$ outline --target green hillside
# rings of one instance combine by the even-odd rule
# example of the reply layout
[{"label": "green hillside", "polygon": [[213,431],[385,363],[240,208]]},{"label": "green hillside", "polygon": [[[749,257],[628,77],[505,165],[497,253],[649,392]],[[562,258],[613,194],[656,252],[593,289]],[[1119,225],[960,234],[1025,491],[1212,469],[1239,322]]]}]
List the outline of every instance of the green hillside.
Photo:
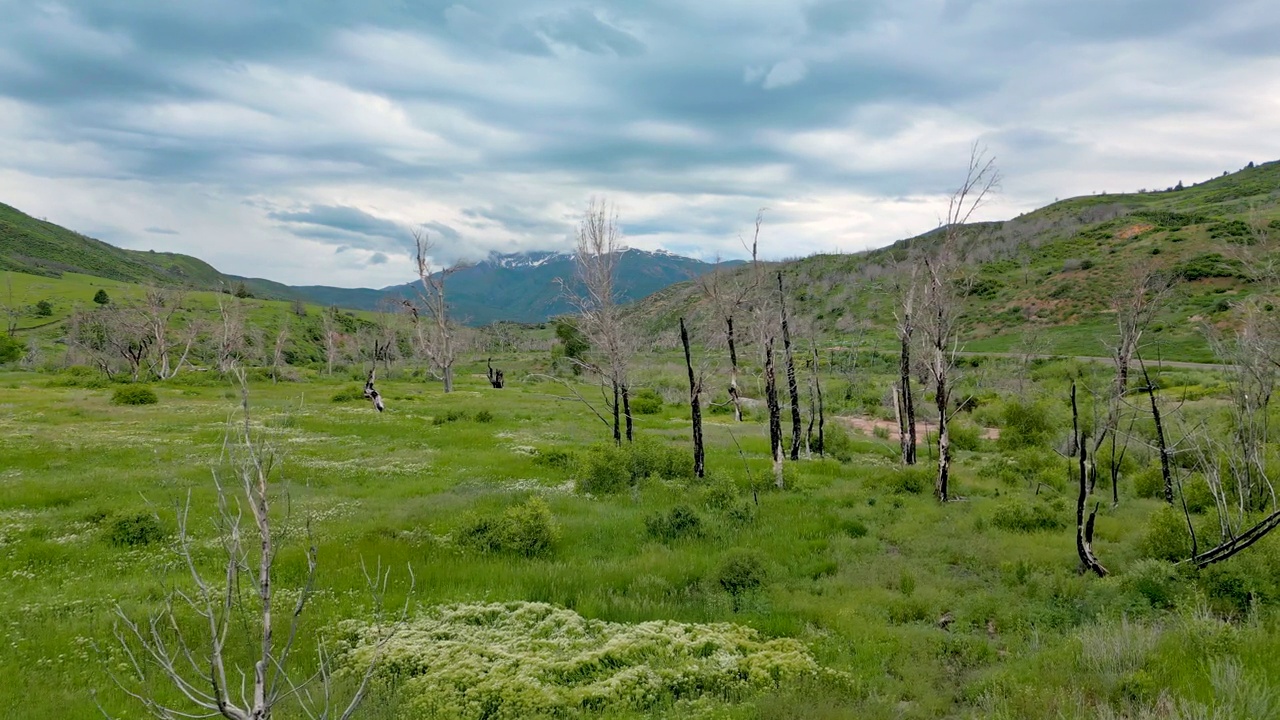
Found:
[{"label": "green hillside", "polygon": [[[1233,302],[1253,292],[1244,264],[1276,257],[1275,245],[1280,242],[1280,165],[1279,161],[1251,167],[1189,187],[1156,192],[1078,197],[1061,201],[1008,221],[971,225],[962,240],[961,256],[971,263],[966,311],[966,350],[1001,353],[1032,343],[1045,353],[1101,356],[1114,325],[1110,302],[1136,269],[1160,269],[1175,279],[1174,294],[1154,323],[1149,336],[1166,358],[1193,361],[1212,360],[1203,332],[1205,325],[1230,326]],[[892,336],[896,284],[902,280],[912,248],[928,249],[941,237],[935,230],[874,251],[845,255],[817,255],[769,268],[782,269],[795,314],[814,319],[818,332],[834,339],[858,332],[873,343],[888,345]],[[707,316],[707,304],[697,283],[684,283],[653,295],[635,309],[653,330],[672,327],[680,315]],[[740,268],[726,279],[746,282],[749,270]],[[761,241],[767,249],[771,240],[767,223]]]}]

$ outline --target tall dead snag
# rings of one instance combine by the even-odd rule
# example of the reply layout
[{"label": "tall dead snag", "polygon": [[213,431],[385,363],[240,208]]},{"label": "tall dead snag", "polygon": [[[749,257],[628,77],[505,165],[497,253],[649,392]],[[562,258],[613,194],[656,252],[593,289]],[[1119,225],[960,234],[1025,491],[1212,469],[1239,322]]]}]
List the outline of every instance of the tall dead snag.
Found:
[{"label": "tall dead snag", "polygon": [[976,142],[972,147],[966,175],[962,184],[950,197],[941,245],[925,263],[922,329],[925,335],[929,374],[934,386],[935,402],[938,412],[938,466],[934,493],[943,503],[950,499],[949,477],[951,456],[949,426],[956,354],[959,343],[959,325],[962,312],[962,293],[958,291],[959,245],[964,228],[975,210],[981,206],[999,182],[999,175],[994,162]]},{"label": "tall dead snag", "polygon": [[1071,386],[1071,401],[1073,425],[1073,437],[1078,455],[1078,485],[1076,543],[1082,572],[1092,571],[1100,577],[1106,576],[1108,572],[1093,555],[1092,544],[1096,516],[1098,509],[1097,503],[1086,519],[1085,513],[1088,496],[1088,470],[1087,465],[1088,457],[1087,440],[1080,427],[1077,399],[1077,388],[1074,379]]},{"label": "tall dead snag", "polygon": [[903,288],[900,309],[896,314],[896,330],[900,345],[899,366],[899,380],[895,387],[895,401],[896,413],[899,425],[902,463],[913,466],[916,462],[916,448],[917,444],[913,394],[911,386],[911,355],[913,336],[915,328],[914,309],[919,267],[913,259],[908,259],[909,276]]},{"label": "tall dead snag", "polygon": [[577,230],[577,250],[575,258],[576,281],[572,291],[566,291],[566,295],[579,314],[579,328],[601,360],[588,366],[599,373],[605,386],[605,398],[614,419],[614,439],[621,443],[622,433],[620,422],[625,419],[627,441],[633,440],[633,418],[630,410],[629,363],[635,349],[633,337],[623,322],[616,292],[618,265],[626,248],[623,244],[616,210],[605,200],[592,200]]},{"label": "tall dead snag", "polygon": [[[811,341],[812,363],[810,394],[811,401],[810,418],[807,434],[811,451],[816,452],[820,457],[824,457],[824,433],[825,419],[820,377],[820,362],[816,344]],[[813,433],[815,415],[817,424],[817,434],[815,439]]]},{"label": "tall dead snag", "polygon": [[[756,287],[754,283],[734,282],[727,280],[718,259],[712,272],[702,275],[698,281],[703,293],[724,325],[724,336],[730,359],[730,379],[728,394],[736,422],[742,422],[743,418],[739,383],[740,371],[737,350],[737,341],[735,322],[738,312],[747,304]],[[763,209],[757,213],[754,237],[749,248],[754,267],[756,263],[759,236],[763,220]],[[753,273],[753,277],[758,281],[758,273]]]},{"label": "tall dead snag", "polygon": [[1153,420],[1156,432],[1157,446],[1161,467],[1165,502],[1171,506],[1174,502],[1174,486],[1170,460],[1171,454],[1158,402],[1154,392],[1155,388],[1149,377],[1145,365],[1139,356],[1145,389],[1149,398]]},{"label": "tall dead snag", "polygon": [[[123,672],[133,677],[129,681],[110,671],[117,686],[157,718],[223,717],[232,720],[267,720],[284,705],[306,717],[352,718],[364,698],[381,651],[402,625],[409,605],[385,629],[374,659],[355,683],[349,701],[333,706],[331,659],[322,640],[318,642],[318,665],[300,672],[293,656],[315,588],[318,551],[313,541],[306,550],[307,569],[295,598],[280,609],[275,565],[281,533],[275,524],[274,500],[280,495],[276,457],[251,431],[247,386],[242,370],[237,372],[242,398],[243,424],[229,427],[225,447],[231,458],[230,478],[214,472],[218,517],[215,544],[222,556],[217,572],[206,575],[203,543],[190,534],[191,493],[178,513],[177,559],[189,576],[189,590],[173,589],[157,614],[138,622],[117,606],[114,633],[124,652]],[[389,576],[380,569],[366,577],[379,624]],[[174,690],[162,696],[152,692],[148,683],[165,682]],[[237,666],[238,659],[248,659],[252,665]]]},{"label": "tall dead snag", "polygon": [[1142,337],[1155,314],[1159,311],[1173,286],[1170,277],[1135,264],[1129,271],[1124,283],[1114,298],[1112,304],[1117,320],[1117,335],[1115,344],[1110,350],[1116,369],[1117,393],[1122,397],[1127,389],[1130,370],[1135,356],[1139,349]]},{"label": "tall dead snag", "polygon": [[454,366],[459,350],[453,326],[449,318],[449,308],[446,298],[446,279],[453,273],[465,267],[461,262],[435,270],[431,252],[436,247],[425,230],[416,229],[412,233],[416,249],[416,265],[421,287],[419,303],[423,312],[410,314],[414,321],[417,350],[427,359],[432,370],[443,382],[445,393],[453,391]]},{"label": "tall dead snag", "polygon": [[791,345],[788,319],[787,315],[782,273],[780,270],[777,274],[780,316],[788,385],[788,389],[791,408],[792,432],[792,440],[789,458],[793,461],[798,461],[802,435],[802,425],[799,396],[793,355]]},{"label": "tall dead snag", "polygon": [[505,382],[503,370],[493,368],[491,357],[487,362],[487,376],[492,388],[497,389],[503,389]]},{"label": "tall dead snag", "polygon": [[764,349],[765,365],[765,387],[766,403],[768,410],[771,454],[775,479],[775,485],[781,490],[784,486],[782,437],[781,422],[781,413],[778,397],[774,356],[774,338],[770,336],[766,340]]},{"label": "tall dead snag", "polygon": [[686,362],[690,391],[690,400],[694,455],[694,471],[696,477],[703,478],[705,474],[704,449],[700,398],[701,388],[701,381],[697,378],[692,364],[690,344],[684,319],[682,316],[679,321],[681,338]]}]

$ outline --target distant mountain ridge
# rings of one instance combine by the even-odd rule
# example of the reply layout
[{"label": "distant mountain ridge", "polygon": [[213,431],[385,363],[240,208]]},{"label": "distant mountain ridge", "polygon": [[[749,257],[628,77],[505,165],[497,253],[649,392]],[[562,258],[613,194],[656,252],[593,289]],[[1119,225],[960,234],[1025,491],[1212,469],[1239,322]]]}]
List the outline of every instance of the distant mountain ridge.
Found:
[{"label": "distant mountain ridge", "polygon": [[[418,282],[376,289],[321,286],[292,286],[262,278],[251,278],[223,273],[202,260],[182,254],[123,249],[26,214],[0,202],[0,270],[56,277],[64,272],[74,272],[131,283],[177,285],[206,290],[232,289],[241,283],[257,297],[304,301],[356,310],[374,310],[417,295]],[[446,289],[454,317],[464,323],[479,325],[497,321],[540,322],[573,309],[557,279],[571,283],[574,276],[574,254],[566,252],[536,251],[510,254],[491,253],[486,259],[451,274]],[[679,282],[690,280],[713,269],[717,265],[667,252],[630,249],[619,260],[618,300],[637,300]]]},{"label": "distant mountain ridge", "polygon": [[[575,254],[567,252],[533,251],[507,254],[492,253],[485,259],[456,271],[449,276],[445,289],[455,318],[467,324],[481,325],[496,321],[536,322],[574,311],[559,280],[572,287],[575,270]],[[618,269],[618,299],[623,302],[637,300],[677,283],[694,279],[714,269],[717,265],[663,251],[628,249],[620,257]],[[252,287],[270,287],[277,293],[292,293],[309,301],[354,309],[374,310],[401,299],[414,298],[420,289],[417,281],[378,289],[354,289],[319,286],[291,287],[258,279],[234,277]],[[728,261],[720,266],[738,265],[742,261]]]}]

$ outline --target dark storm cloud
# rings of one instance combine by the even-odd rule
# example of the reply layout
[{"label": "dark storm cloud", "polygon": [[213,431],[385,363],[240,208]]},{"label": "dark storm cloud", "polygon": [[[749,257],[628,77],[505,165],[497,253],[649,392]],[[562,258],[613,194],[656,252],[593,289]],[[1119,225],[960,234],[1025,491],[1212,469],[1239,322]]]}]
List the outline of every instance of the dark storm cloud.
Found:
[{"label": "dark storm cloud", "polygon": [[300,236],[329,241],[348,243],[353,236],[383,240],[392,240],[398,243],[404,243],[407,232],[400,224],[373,216],[357,208],[341,206],[314,206],[304,211],[277,211],[268,213],[268,217],[285,224],[289,231]]}]

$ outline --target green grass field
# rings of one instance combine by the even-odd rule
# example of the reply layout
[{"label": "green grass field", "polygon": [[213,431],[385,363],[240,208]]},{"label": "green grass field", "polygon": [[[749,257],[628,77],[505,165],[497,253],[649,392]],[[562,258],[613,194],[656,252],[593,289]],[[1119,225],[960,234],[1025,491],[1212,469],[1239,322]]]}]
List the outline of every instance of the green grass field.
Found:
[{"label": "green grass field", "polygon": [[[1001,453],[990,440],[975,440],[958,456],[955,489],[965,500],[942,506],[932,499],[929,472],[900,469],[889,440],[853,432],[830,443],[846,459],[809,459],[787,465],[787,490],[771,486],[767,433],[759,418],[737,425],[721,412],[708,415],[708,479],[687,478],[688,407],[670,403],[636,421],[642,449],[655,474],[616,494],[580,492],[620,458],[596,447],[608,432],[580,403],[556,399],[563,388],[524,376],[538,358],[504,357],[510,387],[492,391],[478,363],[464,366],[455,393],[400,377],[379,383],[389,410],[379,416],[367,402],[330,399],[362,384],[353,378],[250,386],[254,432],[282,458],[276,507],[283,546],[276,563],[277,592],[295,599],[305,578],[305,526],[314,532],[319,552],[318,592],[305,617],[300,668],[313,667],[316,641],[341,644],[351,625],[373,619],[361,564],[391,568],[389,605],[403,602],[411,566],[417,582],[409,604],[416,623],[389,659],[359,717],[1088,718],[1275,717],[1280,708],[1280,540],[1270,538],[1237,559],[1199,574],[1151,559],[1145,537],[1159,501],[1139,498],[1126,477],[1118,509],[1101,508],[1095,548],[1113,574],[1105,580],[1077,574],[1073,502],[1065,462],[1044,449],[1041,482],[1033,489],[1008,465],[1033,456]],[[198,559],[215,572],[213,473],[228,473],[222,446],[240,398],[230,383],[190,373],[155,387],[159,403],[132,408],[111,404],[114,388],[62,387],[55,375],[0,373],[0,616],[0,715],[6,718],[95,717],[95,700],[117,717],[142,718],[144,709],[111,684],[127,665],[112,632],[114,608],[137,620],[159,609],[171,588],[191,589],[172,549],[176,507],[190,495]],[[545,502],[556,528],[547,548],[522,554],[475,543],[482,527],[535,497]],[[602,655],[581,640],[571,651],[592,657],[569,674],[555,669],[528,633],[568,633],[580,615],[612,649]],[[679,388],[679,366],[652,360],[643,370],[649,384]],[[483,622],[444,605],[520,601],[554,606],[499,605]],[[832,404],[843,413],[857,409],[859,389],[831,380]],[[123,533],[132,517],[157,514],[163,537]],[[577,697],[590,690],[592,699],[552,709],[546,697]],[[546,684],[538,701],[518,669]],[[671,634],[701,642],[682,656]],[[158,680],[150,687],[170,703],[180,700]],[[645,692],[614,691],[649,677]],[[1182,383],[1207,383],[1202,373],[1183,373]],[[302,716],[288,704],[275,717]],[[544,625],[521,625],[531,611]],[[702,657],[730,663],[716,671]]]}]

